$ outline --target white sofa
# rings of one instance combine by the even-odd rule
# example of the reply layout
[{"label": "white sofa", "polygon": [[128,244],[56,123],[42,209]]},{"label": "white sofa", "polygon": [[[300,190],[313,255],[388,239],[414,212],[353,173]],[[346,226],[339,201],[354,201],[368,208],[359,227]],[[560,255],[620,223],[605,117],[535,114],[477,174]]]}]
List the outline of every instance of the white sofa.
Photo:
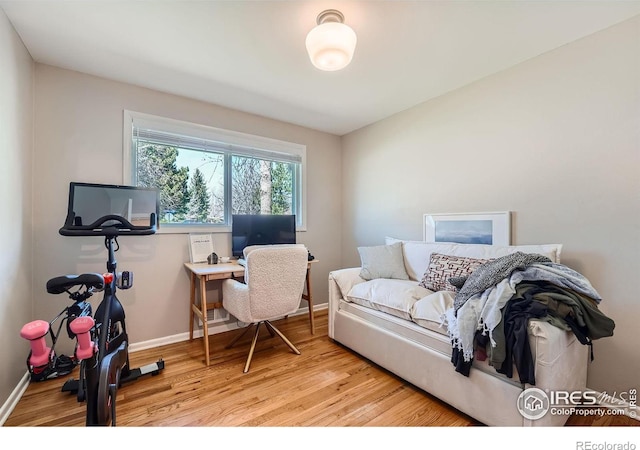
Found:
[{"label": "white sofa", "polygon": [[[486,259],[495,258],[516,252],[541,254],[559,264],[562,245],[540,245],[503,247],[473,244],[428,243],[419,241],[401,241],[387,238],[386,246],[400,243],[408,280],[388,279],[366,280],[360,277],[361,267],[332,271],[329,275],[329,337],[486,425],[495,426],[559,426],[565,423],[569,416],[547,414],[535,420],[526,419],[518,410],[519,395],[532,385],[521,383],[517,373],[511,379],[499,373],[487,362],[474,359],[468,376],[458,373],[451,361],[452,345],[442,317],[445,311],[451,307],[455,293],[446,291],[421,291],[418,285],[428,267],[432,253]],[[535,367],[535,387],[543,390],[561,390],[574,391],[585,390],[588,360],[588,346],[581,344],[574,334],[543,321],[531,320],[528,328],[529,342]]]}]

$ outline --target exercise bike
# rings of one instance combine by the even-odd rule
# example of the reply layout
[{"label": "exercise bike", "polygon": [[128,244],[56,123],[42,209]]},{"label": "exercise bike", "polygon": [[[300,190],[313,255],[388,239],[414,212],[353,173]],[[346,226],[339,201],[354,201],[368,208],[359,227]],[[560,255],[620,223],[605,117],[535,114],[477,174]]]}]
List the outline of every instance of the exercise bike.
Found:
[{"label": "exercise bike", "polygon": [[[65,308],[51,321],[36,320],[25,324],[21,330],[20,335],[31,342],[31,350],[27,358],[27,367],[29,371],[31,381],[43,381],[67,375],[77,366],[78,360],[75,355],[71,356],[56,353],[55,347],[65,322],[67,333],[70,339],[75,339],[76,335],[71,329],[70,323],[80,316],[92,316],[92,306],[87,300],[96,290],[102,290],[104,286],[104,280],[101,274],[84,274],[79,276],[75,275],[69,275],[62,277],[58,277],[47,282],[47,292],[57,294],[66,291],[74,302],[71,306]],[[49,334],[53,346],[48,347],[45,338]],[[67,290],[74,286],[82,286],[75,293]],[[54,324],[59,321],[57,331],[54,331]]]},{"label": "exercise bike", "polygon": [[[129,365],[128,337],[126,329],[124,308],[116,296],[117,289],[130,289],[133,285],[133,272],[117,272],[115,252],[119,250],[118,236],[147,235],[156,233],[157,211],[149,214],[150,226],[134,225],[123,216],[110,214],[101,217],[87,225],[83,225],[81,216],[75,214],[74,190],[93,188],[120,191],[120,189],[139,190],[135,187],[78,183],[71,183],[70,192],[69,211],[65,224],[59,231],[63,236],[102,236],[108,253],[107,272],[103,274],[91,273],[54,277],[47,282],[47,292],[51,294],[61,294],[66,292],[74,304],[64,309],[52,322],[36,321],[25,324],[20,335],[30,341],[31,349],[27,362],[33,380],[48,379],[38,374],[46,373],[60,375],[55,369],[57,359],[54,348],[65,320],[70,339],[76,338],[77,342],[71,363],[80,365],[79,378],[68,380],[62,387],[63,392],[76,393],[79,402],[86,401],[86,425],[116,426],[116,397],[118,388],[124,383],[134,381],[146,374],[156,375],[165,368],[162,358],[156,362],[133,370]],[[100,291],[105,292],[94,316],[88,298]],[[47,347],[45,338],[48,334],[54,343],[51,348]],[[57,333],[53,333],[53,323],[61,318]]]}]

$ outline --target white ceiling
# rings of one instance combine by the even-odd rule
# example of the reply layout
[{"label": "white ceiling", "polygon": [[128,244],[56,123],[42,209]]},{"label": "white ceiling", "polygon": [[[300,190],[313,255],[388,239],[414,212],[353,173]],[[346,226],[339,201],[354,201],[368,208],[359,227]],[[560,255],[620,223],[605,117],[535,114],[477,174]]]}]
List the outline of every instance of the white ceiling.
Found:
[{"label": "white ceiling", "polygon": [[[332,133],[342,135],[622,21],[640,13],[640,0],[566,1],[535,0],[415,1],[327,1],[323,0],[265,1],[104,0],[64,1],[0,0],[1,6],[35,61],[172,93]],[[341,10],[359,38],[352,64],[340,72],[321,72],[310,64],[304,44],[307,32],[314,27],[318,13],[329,7]]]}]

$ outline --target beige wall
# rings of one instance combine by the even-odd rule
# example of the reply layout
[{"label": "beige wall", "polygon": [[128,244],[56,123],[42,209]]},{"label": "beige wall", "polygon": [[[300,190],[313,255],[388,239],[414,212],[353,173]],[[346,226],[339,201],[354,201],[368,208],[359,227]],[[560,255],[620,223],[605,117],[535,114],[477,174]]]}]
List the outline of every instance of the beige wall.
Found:
[{"label": "beige wall", "polygon": [[637,334],[640,307],[636,283],[640,266],[640,16],[629,21],[563,47],[343,137],[343,266],[359,264],[356,246],[381,244],[385,235],[421,240],[423,213],[513,211],[513,244],[564,243],[563,262],[586,275],[604,298],[600,309],[616,321],[615,337],[594,342],[595,358],[589,369],[589,387],[611,393],[639,387],[640,359]]},{"label": "beige wall", "polygon": [[[0,231],[0,338],[2,345],[0,352],[0,406],[8,399],[26,370],[25,360],[30,346],[18,336],[22,325],[32,319],[32,300],[33,296],[32,281],[32,216],[33,108],[33,61],[3,11],[0,9],[0,203],[2,207],[3,219]],[[3,414],[0,407],[0,420]]]},{"label": "beige wall", "polygon": [[[130,110],[307,145],[307,231],[299,233],[298,238],[321,261],[313,266],[312,281],[315,304],[327,303],[326,282],[329,270],[339,265],[341,256],[340,236],[341,228],[341,175],[339,170],[341,163],[340,139],[335,136],[209,104],[36,63],[36,116],[35,127],[34,204],[34,300],[35,316],[49,318],[68,303],[65,295],[51,296],[44,292],[45,281],[56,275],[89,271],[104,272],[107,256],[102,238],[64,237],[58,233],[66,214],[69,181],[122,184],[123,110]],[[130,341],[136,343],[188,332],[188,313],[189,277],[182,264],[189,259],[186,234],[157,234],[152,236],[120,238],[121,249],[116,255],[119,270],[132,270],[135,275],[133,289],[118,294],[125,308]],[[230,234],[214,235],[215,248],[219,255],[230,254]]]},{"label": "beige wall", "polygon": [[[0,9],[0,147],[1,157],[0,198],[5,212],[14,211],[1,232],[0,340],[7,343],[0,355],[0,405],[6,401],[24,373],[28,345],[17,337],[22,323],[35,318],[50,318],[68,303],[64,297],[45,294],[44,286],[48,278],[64,273],[104,270],[106,256],[101,240],[61,237],[57,231],[64,219],[69,181],[122,183],[122,109],[128,109],[308,145],[308,230],[298,236],[322,262],[314,266],[313,281],[316,303],[326,303],[326,280],[329,269],[359,264],[356,246],[381,243],[385,234],[420,240],[422,213],[513,210],[513,240],[515,244],[563,242],[564,262],[587,275],[603,296],[602,310],[617,321],[615,337],[595,342],[595,360],[590,367],[589,387],[610,392],[637,387],[640,357],[634,332],[640,312],[633,283],[639,271],[640,239],[640,130],[640,17],[616,26],[348,135],[342,138],[241,112],[44,65],[35,65]],[[122,294],[133,343],[187,332],[188,277],[181,264],[189,258],[184,234],[121,239],[118,267],[135,271],[135,288]],[[217,246],[229,248],[229,235],[215,235]]]}]

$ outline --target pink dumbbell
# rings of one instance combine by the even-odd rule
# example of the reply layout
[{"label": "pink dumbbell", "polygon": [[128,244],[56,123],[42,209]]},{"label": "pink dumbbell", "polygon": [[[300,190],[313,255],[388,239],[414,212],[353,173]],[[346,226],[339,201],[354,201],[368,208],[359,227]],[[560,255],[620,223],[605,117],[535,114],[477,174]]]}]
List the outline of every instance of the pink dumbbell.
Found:
[{"label": "pink dumbbell", "polygon": [[48,322],[41,320],[35,320],[24,325],[20,332],[20,336],[30,341],[31,352],[29,358],[29,364],[34,367],[39,367],[47,365],[51,359],[51,348],[47,346],[45,337],[49,330],[50,326]]},{"label": "pink dumbbell", "polygon": [[73,320],[70,324],[70,329],[76,336],[78,344],[75,353],[76,358],[79,360],[87,359],[94,355],[96,348],[96,344],[91,340],[90,331],[94,326],[95,322],[93,318],[89,316],[81,316]]}]

